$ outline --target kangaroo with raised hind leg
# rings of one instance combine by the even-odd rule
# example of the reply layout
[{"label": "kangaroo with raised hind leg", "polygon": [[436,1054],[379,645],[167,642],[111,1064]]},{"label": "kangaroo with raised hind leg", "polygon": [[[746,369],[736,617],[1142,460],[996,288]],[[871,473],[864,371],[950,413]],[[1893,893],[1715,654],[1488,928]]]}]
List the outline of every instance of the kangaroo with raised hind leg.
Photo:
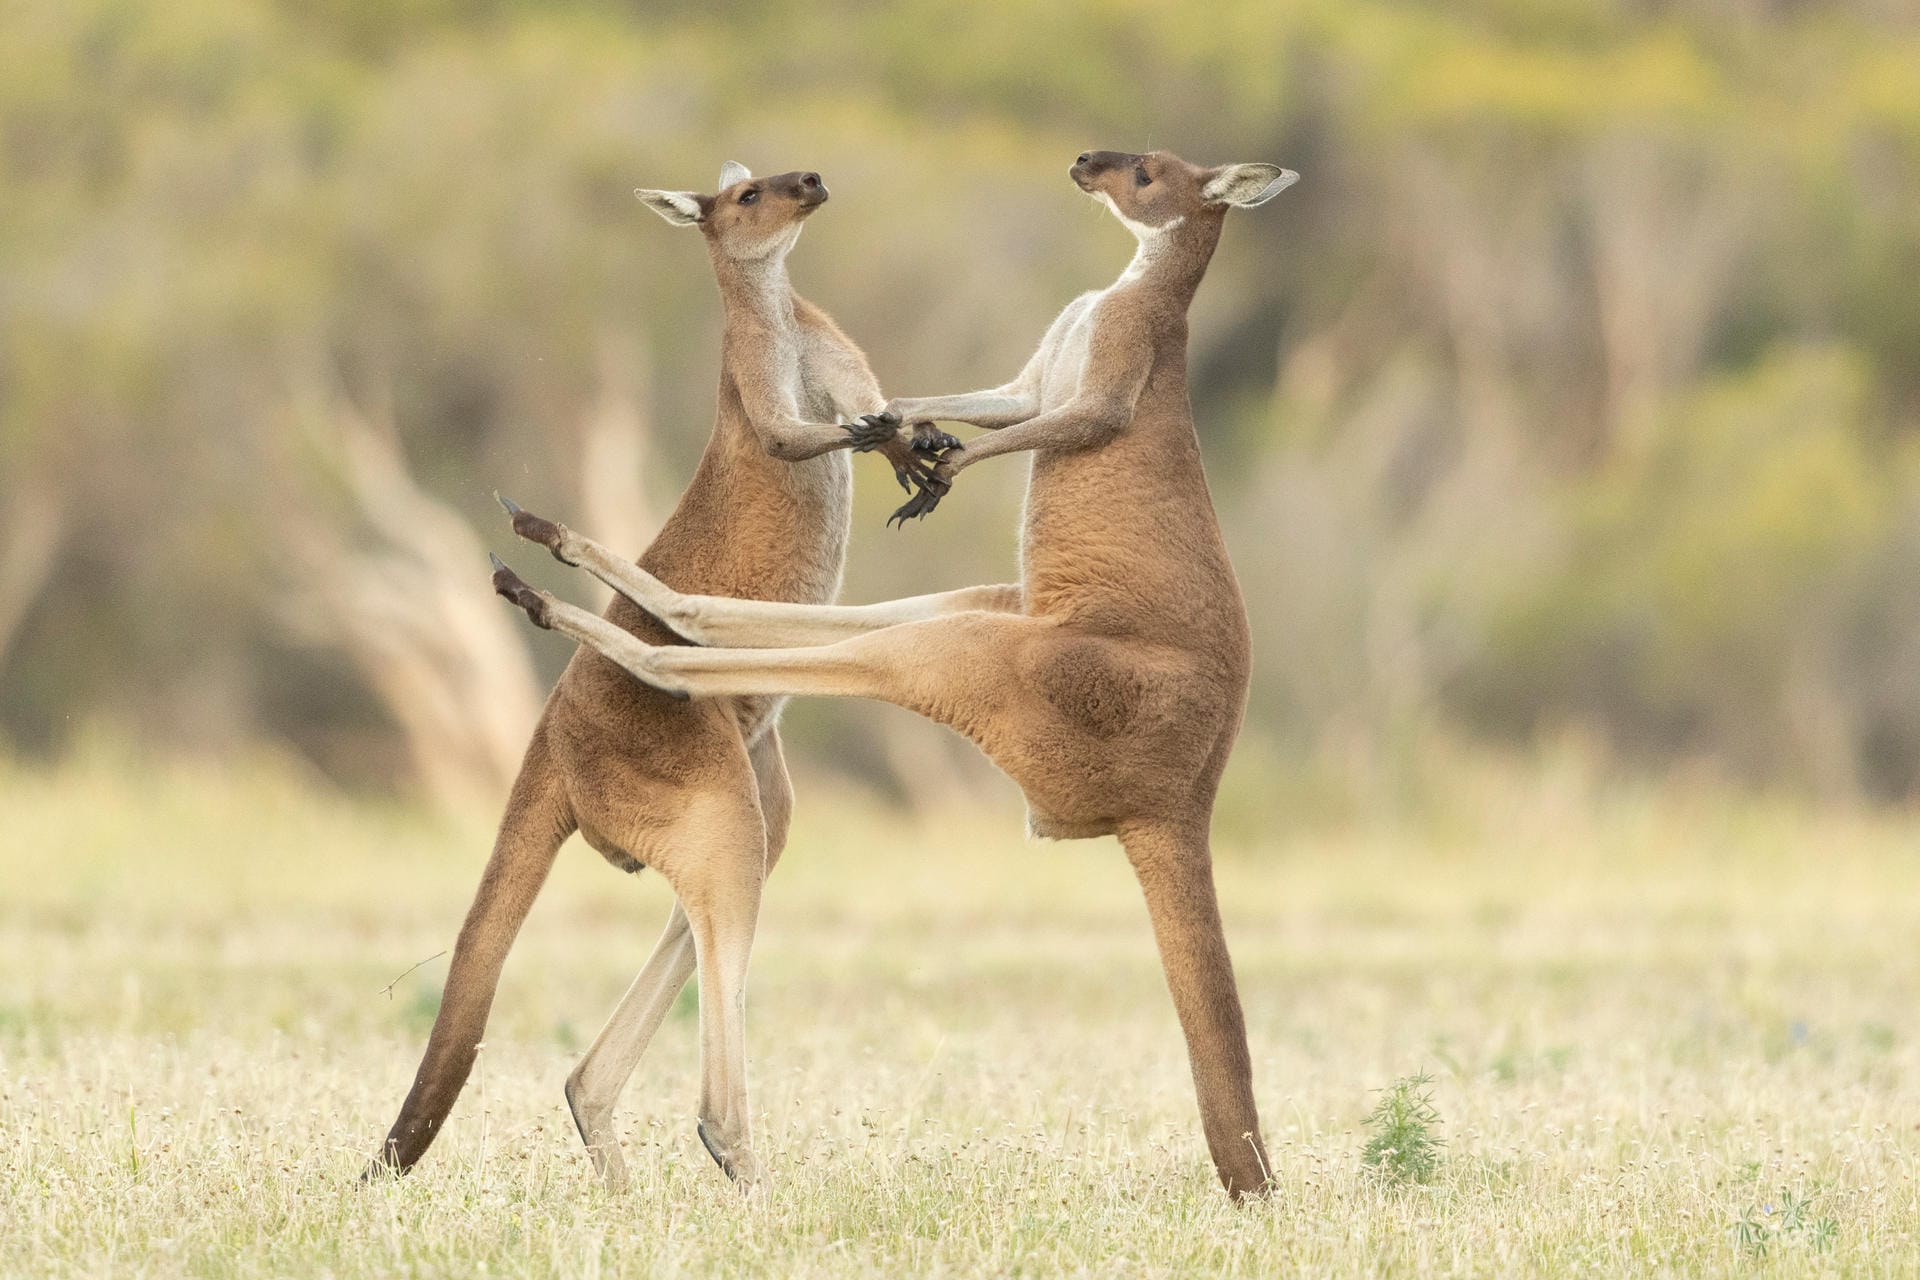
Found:
[{"label": "kangaroo with raised hind leg", "polygon": [[[639,685],[599,653],[582,648],[560,678],[532,735],[482,880],[456,943],[439,1010],[412,1087],[371,1169],[409,1170],[436,1137],[472,1067],[507,953],[565,838],[575,830],[614,865],[629,872],[653,865],[670,880],[678,900],[656,949],[566,1083],[566,1100],[598,1171],[616,1187],[626,1176],[612,1118],[618,1094],[690,973],[700,972],[702,1090],[699,1131],[716,1160],[735,1178],[752,1179],[735,956],[750,943],[762,880],[781,855],[792,796],[776,726],[778,695],[688,702]],[[713,436],[675,511],[633,570],[692,592],[816,606],[833,600],[840,586],[849,531],[852,473],[847,450],[879,450],[903,483],[935,484],[931,455],[957,442],[928,428],[909,435],[879,413],[885,401],[861,351],[823,312],[793,293],[784,263],[807,218],[829,198],[819,174],[804,171],[759,178],[729,161],[714,195],[640,189],[640,200],[671,223],[702,230],[725,312],[719,402]],[[650,643],[675,644],[672,634],[622,597],[597,622]]]},{"label": "kangaroo with raised hind leg", "polygon": [[[1228,208],[1263,204],[1295,180],[1294,173],[1263,163],[1201,168],[1168,153],[1083,153],[1069,171],[1079,188],[1108,206],[1139,242],[1134,259],[1111,287],[1076,299],[1055,321],[1019,377],[987,392],[891,402],[888,413],[903,422],[962,421],[994,431],[942,456],[939,479],[1001,453],[1031,451],[1020,584],[851,608],[741,601],[674,590],[561,526],[519,511],[514,530],[600,577],[684,638],[706,647],[658,646],[529,586],[499,565],[494,587],[544,627],[557,628],[617,662],[647,686],[694,698],[809,694],[876,698],[908,707],[967,735],[1024,789],[1033,832],[1055,838],[1118,835],[1140,882],[1189,1055],[1206,1140],[1221,1182],[1232,1195],[1261,1194],[1268,1184],[1245,1029],[1213,881],[1208,831],[1218,783],[1242,719],[1251,661],[1247,617],[1205,481],[1186,385],[1187,311],[1217,245]],[[746,924],[720,963],[729,993],[745,980]],[[939,497],[936,484],[902,511],[922,515]]]}]

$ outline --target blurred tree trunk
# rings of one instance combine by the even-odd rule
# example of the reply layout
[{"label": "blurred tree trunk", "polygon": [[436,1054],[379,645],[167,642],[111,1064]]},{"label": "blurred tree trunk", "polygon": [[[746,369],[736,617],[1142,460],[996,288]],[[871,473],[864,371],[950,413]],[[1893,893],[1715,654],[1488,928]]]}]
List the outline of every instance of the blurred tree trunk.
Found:
[{"label": "blurred tree trunk", "polygon": [[29,612],[52,576],[68,520],[65,502],[57,490],[38,477],[30,477],[19,483],[0,516],[0,672],[5,672],[12,645]]},{"label": "blurred tree trunk", "polygon": [[497,607],[486,582],[486,547],[464,519],[416,485],[390,424],[376,424],[335,394],[306,414],[322,475],[341,489],[330,511],[311,501],[290,503],[276,526],[290,589],[283,615],[299,636],[345,652],[383,702],[400,730],[418,782],[434,801],[451,810],[497,802],[509,786],[542,703],[541,685],[512,612]]},{"label": "blurred tree trunk", "polygon": [[[600,344],[598,397],[581,422],[580,454],[581,529],[618,553],[637,556],[657,535],[665,515],[648,496],[644,478],[658,471],[654,426],[647,407],[650,402],[651,368],[646,347],[637,340],[608,337]],[[581,583],[596,590],[602,606],[613,592],[583,574]]]},{"label": "blurred tree trunk", "polygon": [[[498,800],[512,780],[544,698],[517,615],[498,606],[487,587],[486,546],[465,519],[416,483],[388,414],[368,417],[337,389],[307,397],[306,419],[314,455],[305,488],[278,521],[290,590],[283,614],[298,635],[348,655],[399,727],[419,785],[439,805],[454,810]],[[612,547],[638,552],[656,534],[661,518],[643,485],[656,457],[647,403],[648,364],[642,344],[608,338],[600,348],[600,393],[578,430],[582,526]],[[328,488],[333,501],[315,501]]]},{"label": "blurred tree trunk", "polygon": [[1666,398],[1696,374],[1744,252],[1748,206],[1723,172],[1725,163],[1636,136],[1615,136],[1596,143],[1582,159],[1582,193],[1605,378],[1598,453],[1616,449],[1636,454],[1648,447]]}]

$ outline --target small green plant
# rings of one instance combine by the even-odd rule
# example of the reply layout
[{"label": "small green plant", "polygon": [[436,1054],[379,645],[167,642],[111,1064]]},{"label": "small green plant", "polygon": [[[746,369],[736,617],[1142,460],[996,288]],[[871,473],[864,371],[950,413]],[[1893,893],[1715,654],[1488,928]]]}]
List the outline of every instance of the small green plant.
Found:
[{"label": "small green plant", "polygon": [[1815,1206],[1822,1197],[1819,1191],[1798,1192],[1791,1188],[1783,1188],[1775,1201],[1750,1207],[1735,1224],[1735,1235],[1738,1245],[1756,1256],[1766,1256],[1773,1246],[1791,1241],[1801,1242],[1814,1252],[1825,1252],[1836,1242],[1839,1229],[1837,1219],[1830,1215],[1816,1215]]},{"label": "small green plant", "polygon": [[1441,1119],[1432,1099],[1432,1077],[1424,1073],[1403,1077],[1380,1091],[1380,1099],[1364,1121],[1371,1134],[1361,1154],[1361,1161],[1391,1185],[1400,1186],[1429,1183],[1436,1174],[1444,1141],[1437,1134]]}]

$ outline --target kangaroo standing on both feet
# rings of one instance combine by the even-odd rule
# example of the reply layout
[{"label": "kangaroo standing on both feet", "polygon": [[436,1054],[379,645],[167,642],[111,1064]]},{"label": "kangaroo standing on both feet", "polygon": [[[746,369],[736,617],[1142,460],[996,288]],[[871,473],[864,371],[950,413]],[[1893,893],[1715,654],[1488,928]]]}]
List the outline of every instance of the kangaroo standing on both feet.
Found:
[{"label": "kangaroo standing on both feet", "polygon": [[[615,1186],[626,1176],[611,1117],[618,1094],[688,976],[699,971],[702,1089],[699,1132],[717,1161],[736,1178],[754,1175],[747,1135],[740,996],[762,882],[784,846],[792,797],[776,727],[777,695],[688,702],[637,685],[603,656],[584,648],[575,655],[546,704],[510,795],[495,847],[457,942],[425,1057],[374,1167],[411,1168],[437,1135],[473,1064],[506,954],[564,839],[576,829],[610,862],[628,872],[652,865],[667,876],[678,899],[659,945],[567,1082],[566,1099],[598,1170]],[[931,466],[878,411],[885,401],[862,353],[824,313],[793,294],[784,263],[806,220],[829,196],[818,174],[796,172],[762,179],[729,162],[714,196],[643,190],[636,194],[671,223],[702,228],[726,313],[716,427],[690,486],[638,565],[685,590],[820,605],[838,594],[848,536],[852,477],[847,449],[878,449],[907,477],[930,483]],[[615,598],[601,623],[667,644],[673,636],[625,599]],[[953,443],[936,432],[919,432],[924,449]]]},{"label": "kangaroo standing on both feet", "polygon": [[[934,617],[923,600],[857,607],[785,605],[690,595],[615,561],[584,537],[522,512],[514,529],[593,572],[688,640],[713,648],[659,647],[527,586],[502,566],[494,585],[538,622],[583,640],[651,686],[694,697],[811,694],[878,698],[908,707],[965,733],[1024,789],[1034,832],[1059,838],[1118,834],[1140,882],[1187,1044],[1207,1143],[1221,1180],[1231,1194],[1259,1193],[1267,1184],[1245,1029],[1212,881],[1209,829],[1216,788],[1243,715],[1251,648],[1244,607],[1207,489],[1186,386],[1187,309],[1217,245],[1228,207],[1264,204],[1297,176],[1271,165],[1194,166],[1170,154],[1083,153],[1069,171],[1077,186],[1109,207],[1139,240],[1137,255],[1112,287],[1077,299],[1057,318],[1021,375],[1000,388],[967,395],[893,401],[889,413],[905,421],[955,420],[994,430],[938,463],[939,479],[1000,453],[1033,451],[1019,586],[978,589],[966,611]],[[908,505],[910,515],[929,509],[944,489],[935,484]]]}]

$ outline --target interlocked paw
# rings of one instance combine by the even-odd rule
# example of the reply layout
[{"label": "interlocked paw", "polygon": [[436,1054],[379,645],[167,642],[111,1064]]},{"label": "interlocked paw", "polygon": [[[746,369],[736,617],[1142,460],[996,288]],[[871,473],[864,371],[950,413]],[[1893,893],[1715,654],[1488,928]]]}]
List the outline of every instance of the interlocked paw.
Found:
[{"label": "interlocked paw", "polygon": [[964,449],[964,445],[959,439],[939,429],[931,420],[913,423],[911,445],[915,452],[928,455],[939,456],[951,451]]},{"label": "interlocked paw", "polygon": [[855,452],[868,452],[885,444],[895,436],[901,423],[897,416],[885,413],[864,415],[854,422],[841,424],[852,440],[851,448]]},{"label": "interlocked paw", "polygon": [[533,515],[508,498],[496,491],[495,498],[509,514],[514,532],[522,538],[546,547],[557,560],[570,565],[576,564],[564,554],[565,530],[558,524]]},{"label": "interlocked paw", "polygon": [[928,474],[918,478],[918,491],[888,518],[889,527],[898,522],[902,528],[907,520],[923,518],[933,510],[952,488],[952,474],[950,465],[943,457]]},{"label": "interlocked paw", "polygon": [[916,451],[910,447],[904,454],[897,457],[892,454],[887,455],[893,465],[894,475],[902,490],[911,494],[924,487],[936,474],[940,459],[938,455]]},{"label": "interlocked paw", "polygon": [[525,612],[533,623],[543,629],[551,629],[548,613],[548,597],[530,586],[494,554],[490,553],[490,561],[493,567],[492,584],[495,592]]}]

